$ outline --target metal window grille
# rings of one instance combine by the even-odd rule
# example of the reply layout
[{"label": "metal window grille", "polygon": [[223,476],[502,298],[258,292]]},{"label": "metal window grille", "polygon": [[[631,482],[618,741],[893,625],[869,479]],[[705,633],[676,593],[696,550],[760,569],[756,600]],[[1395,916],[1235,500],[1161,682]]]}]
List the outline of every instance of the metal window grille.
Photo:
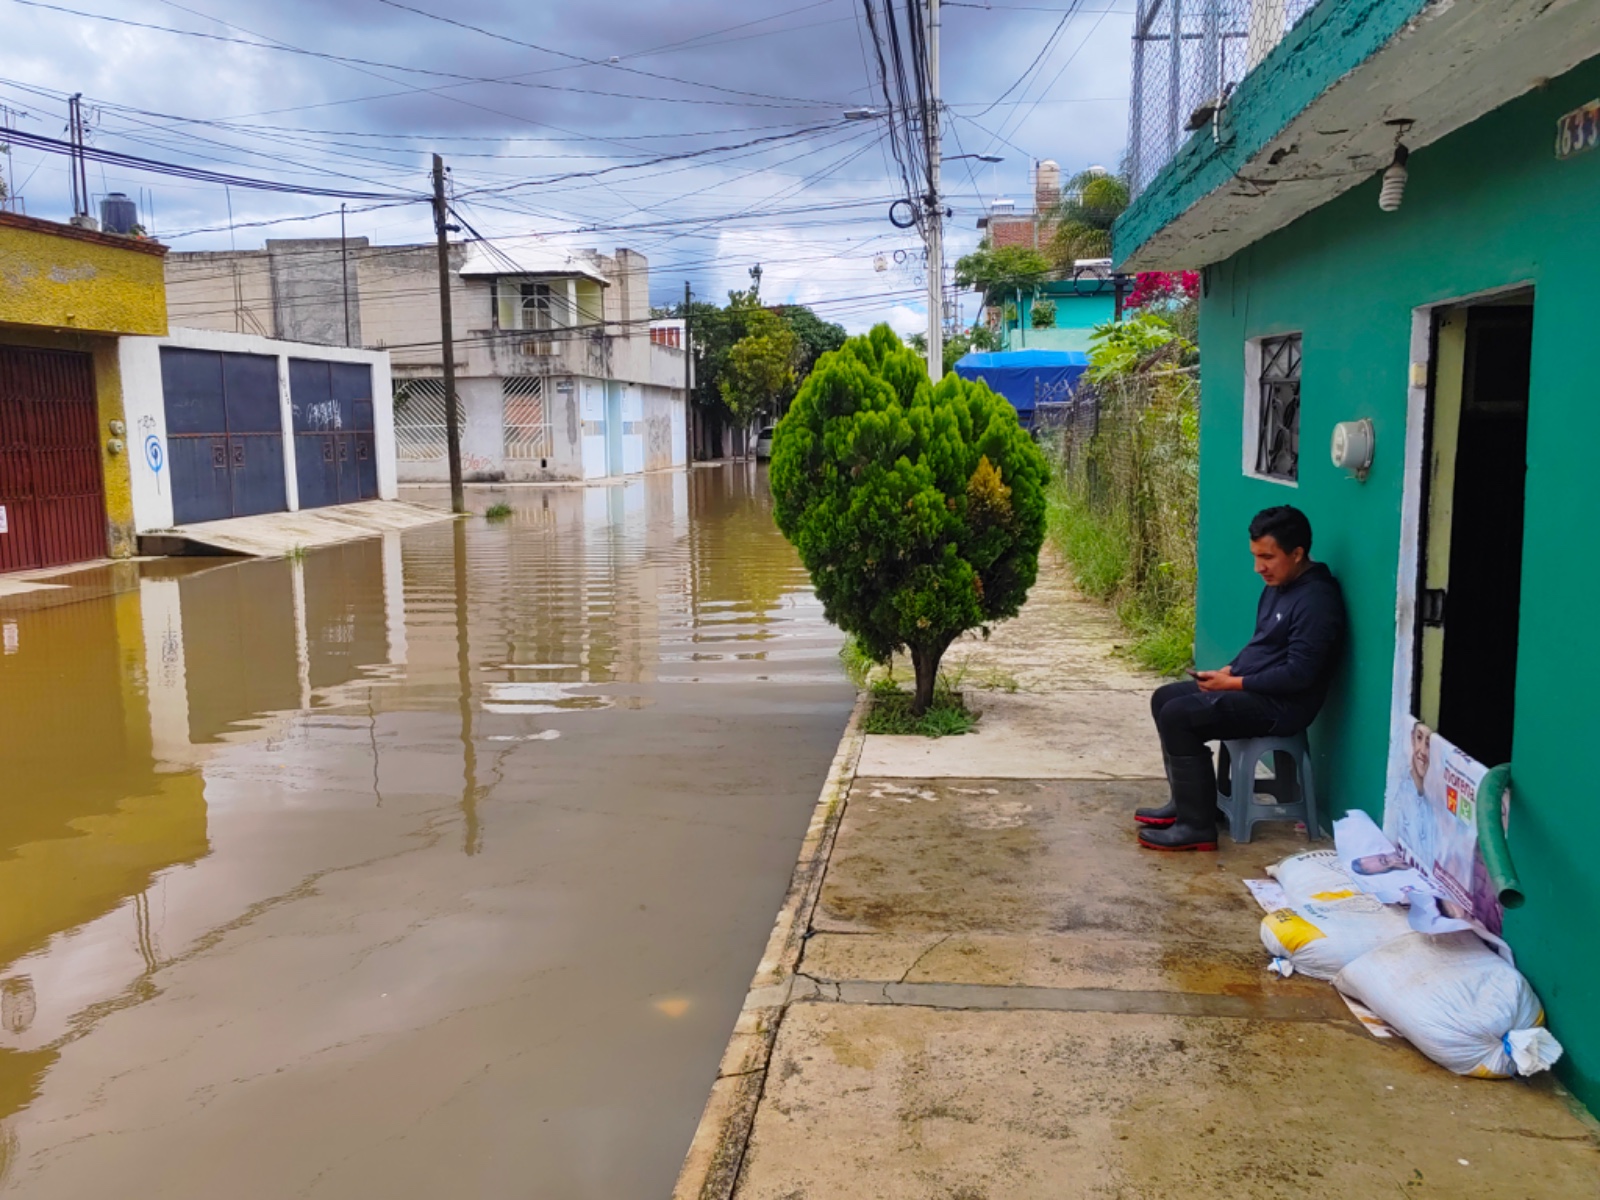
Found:
[{"label": "metal window grille", "polygon": [[505,456],[509,460],[545,459],[551,455],[551,433],[544,393],[544,380],[536,375],[503,378]]},{"label": "metal window grille", "polygon": [[1222,100],[1278,43],[1290,29],[1314,7],[1318,0],[1137,0],[1133,41],[1129,147],[1126,167],[1132,193],[1137,196],[1190,136],[1189,125],[1208,128],[1208,110]]},{"label": "metal window grille", "polygon": [[1300,415],[1301,334],[1294,334],[1283,337],[1264,339],[1261,344],[1260,398],[1256,461],[1256,473],[1271,478],[1296,482],[1298,475],[1298,446]]},{"label": "metal window grille", "polygon": [[431,461],[445,458],[447,453],[447,435],[444,380],[436,378],[417,378],[394,381],[394,417],[397,457],[401,461]]}]

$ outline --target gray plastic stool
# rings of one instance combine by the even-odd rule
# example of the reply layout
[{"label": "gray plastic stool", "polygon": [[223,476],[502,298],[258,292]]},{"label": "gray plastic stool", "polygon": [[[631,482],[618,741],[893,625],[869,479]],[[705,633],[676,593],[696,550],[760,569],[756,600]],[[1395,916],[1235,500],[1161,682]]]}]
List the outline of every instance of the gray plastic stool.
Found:
[{"label": "gray plastic stool", "polygon": [[[1266,737],[1225,741],[1220,752],[1218,807],[1227,818],[1230,835],[1237,844],[1253,842],[1255,824],[1261,821],[1294,820],[1304,822],[1309,841],[1319,837],[1314,785],[1308,741],[1304,732],[1288,737]],[[1271,779],[1256,779],[1256,765],[1271,754],[1274,774]],[[1261,803],[1255,798],[1258,792],[1273,796],[1277,803]]]}]

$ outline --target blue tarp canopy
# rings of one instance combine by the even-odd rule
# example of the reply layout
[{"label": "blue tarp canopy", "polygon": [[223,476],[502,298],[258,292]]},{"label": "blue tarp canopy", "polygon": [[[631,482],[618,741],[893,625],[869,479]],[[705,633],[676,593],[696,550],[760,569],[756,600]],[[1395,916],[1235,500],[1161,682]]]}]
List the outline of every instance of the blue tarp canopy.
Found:
[{"label": "blue tarp canopy", "polygon": [[1007,399],[1015,407],[1024,426],[1030,428],[1037,399],[1060,401],[1068,400],[1089,363],[1087,355],[1078,351],[1025,349],[1005,352],[972,352],[959,359],[953,369],[964,379],[985,381],[990,388]]}]

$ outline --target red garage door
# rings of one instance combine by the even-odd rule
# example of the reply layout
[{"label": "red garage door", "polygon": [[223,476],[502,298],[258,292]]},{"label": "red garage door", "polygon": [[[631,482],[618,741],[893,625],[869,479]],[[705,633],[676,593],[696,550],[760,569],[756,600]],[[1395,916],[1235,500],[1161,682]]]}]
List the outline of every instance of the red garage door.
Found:
[{"label": "red garage door", "polygon": [[0,515],[0,572],[57,565],[102,557],[106,554],[106,517],[92,358],[87,354],[0,346]]}]

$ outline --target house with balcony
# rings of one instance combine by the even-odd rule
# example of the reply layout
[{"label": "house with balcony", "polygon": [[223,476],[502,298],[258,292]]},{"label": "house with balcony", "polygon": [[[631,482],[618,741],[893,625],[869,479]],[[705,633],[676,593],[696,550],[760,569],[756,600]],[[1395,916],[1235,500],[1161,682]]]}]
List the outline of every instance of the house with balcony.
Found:
[{"label": "house with balcony", "polygon": [[1305,510],[1315,527],[1315,553],[1342,582],[1349,614],[1348,647],[1327,705],[1311,731],[1317,787],[1333,817],[1358,808],[1380,816],[1419,722],[1479,765],[1510,765],[1504,836],[1526,903],[1503,911],[1503,931],[1567,1052],[1556,1071],[1591,1110],[1600,1105],[1600,989],[1600,873],[1589,860],[1594,791],[1586,757],[1597,727],[1588,694],[1600,667],[1600,641],[1584,626],[1600,588],[1597,368],[1589,335],[1600,241],[1592,211],[1600,186],[1600,6],[1521,0],[1289,0],[1224,0],[1205,6],[1138,0],[1129,163],[1137,197],[1116,226],[1114,255],[1120,271],[1201,270],[1200,530],[1196,661],[1212,667],[1249,637],[1258,593],[1243,535],[1255,511],[1287,502]]},{"label": "house with balcony", "polygon": [[[567,251],[534,236],[452,244],[450,278],[463,469],[467,481],[546,481],[592,479],[681,466],[687,461],[686,369],[682,333],[650,318],[648,261],[635,251]],[[174,324],[389,351],[391,361],[398,477],[402,483],[447,480],[445,401],[435,245],[374,246],[364,238],[269,240],[262,250],[169,255],[167,283]]]}]

